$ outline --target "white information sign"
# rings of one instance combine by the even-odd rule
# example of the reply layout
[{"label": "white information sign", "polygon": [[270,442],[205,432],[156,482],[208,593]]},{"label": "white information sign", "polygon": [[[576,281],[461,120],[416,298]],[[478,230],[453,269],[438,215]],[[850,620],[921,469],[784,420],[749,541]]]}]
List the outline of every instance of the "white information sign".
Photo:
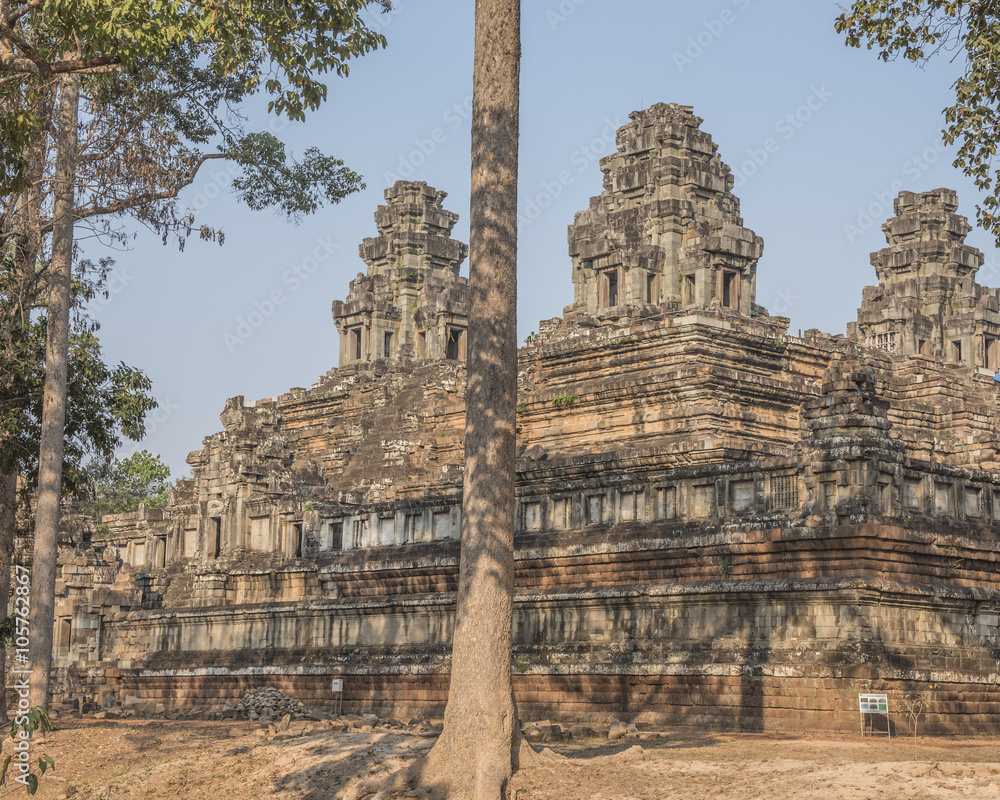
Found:
[{"label": "white information sign", "polygon": [[874,720],[871,715],[880,715],[885,717],[886,721],[886,731],[888,736],[891,736],[889,721],[888,702],[887,694],[881,693],[861,693],[859,696],[859,707],[861,718],[862,737],[865,733],[866,716],[868,714],[870,726],[874,732]]},{"label": "white information sign", "polygon": [[332,681],[332,691],[336,697],[336,706],[338,715],[343,713],[343,692],[344,680],[341,678],[334,678]]}]

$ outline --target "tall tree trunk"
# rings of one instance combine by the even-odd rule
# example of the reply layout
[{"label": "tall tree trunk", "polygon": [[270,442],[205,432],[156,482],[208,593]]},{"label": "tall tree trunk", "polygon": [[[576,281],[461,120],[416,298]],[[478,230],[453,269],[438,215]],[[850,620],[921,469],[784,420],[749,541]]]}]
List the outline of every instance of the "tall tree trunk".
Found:
[{"label": "tall tree trunk", "polygon": [[[392,780],[393,787],[415,783],[449,799],[500,800],[518,763],[522,741],[512,683],[512,603],[513,599],[517,375],[516,306],[517,187],[520,33],[520,0],[477,0],[473,87],[471,208],[470,213],[470,305],[464,478],[460,570],[449,694],[442,735],[426,758]],[[347,795],[358,797],[373,789],[370,784]]]},{"label": "tall tree trunk", "polygon": [[[0,472],[0,617],[7,617],[10,613],[11,568],[14,545],[14,536],[16,520],[17,476],[15,472],[7,473]],[[0,723],[7,723],[6,680],[5,670],[6,658],[5,647],[0,646]]]},{"label": "tall tree trunk", "polygon": [[44,400],[41,433],[33,564],[32,568],[30,661],[32,669],[30,702],[34,706],[47,706],[52,653],[59,522],[63,460],[73,243],[74,186],[76,169],[79,96],[79,75],[61,77],[56,145],[52,255],[49,282]]},{"label": "tall tree trunk", "polygon": [[520,28],[520,0],[477,0],[473,95],[470,230],[470,308],[461,555],[450,684],[444,731],[435,748],[453,789],[448,797],[502,798],[517,763],[520,729],[513,692],[511,663],[514,550],[517,375],[516,295]]}]

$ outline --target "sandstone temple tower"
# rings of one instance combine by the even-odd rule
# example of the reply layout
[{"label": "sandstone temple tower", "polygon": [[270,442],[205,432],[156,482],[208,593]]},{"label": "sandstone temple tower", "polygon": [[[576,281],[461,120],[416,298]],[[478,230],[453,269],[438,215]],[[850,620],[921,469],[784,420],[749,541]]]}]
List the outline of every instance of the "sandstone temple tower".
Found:
[{"label": "sandstone temple tower", "polygon": [[971,228],[966,218],[955,213],[959,204],[955,192],[944,188],[919,194],[904,191],[894,202],[895,216],[882,226],[890,246],[871,255],[880,284],[864,288],[857,323],[848,324],[848,336],[858,344],[910,355],[925,355],[1000,372],[1000,290],[977,285],[975,277],[984,260],[981,251],[963,243]]},{"label": "sandstone temple tower", "polygon": [[579,212],[568,233],[576,301],[564,312],[570,320],[586,315],[602,320],[652,312],[653,308],[718,310],[748,316],[767,315],[756,304],[756,264],[763,251],[763,240],[744,226],[739,214],[739,201],[731,191],[734,179],[728,166],[721,161],[710,135],[698,129],[702,121],[690,107],[661,103],[630,115],[631,123],[617,131],[617,152],[601,160],[605,191],[591,200],[589,209]]},{"label": "sandstone temple tower", "polygon": [[[885,228],[889,246],[873,255],[879,285],[863,289],[861,308],[846,337],[811,330],[799,337],[755,303],[756,271],[764,243],[743,224],[730,172],[689,106],[656,104],[617,131],[617,151],[601,161],[605,186],[569,228],[569,261],[576,301],[518,352],[516,578],[513,626],[516,701],[525,718],[622,719],[727,729],[857,731],[859,692],[887,692],[893,709],[907,692],[924,691],[930,702],[920,727],[930,732],[1000,733],[1000,386],[994,380],[1000,331],[1000,292],[974,283],[983,255],[963,242],[970,228],[950,190],[901,194]],[[55,636],[56,692],[89,703],[129,693],[179,707],[221,705],[253,686],[274,685],[312,706],[330,705],[330,679],[344,680],[344,710],[439,714],[447,698],[461,536],[468,288],[459,270],[468,248],[450,237],[457,217],[442,207],[445,194],[421,182],[400,182],[389,188],[360,254],[368,269],[333,306],[341,363],[308,387],[258,401],[232,397],[221,413],[222,428],[188,456],[194,477],[176,487],[166,508],[106,517],[104,531],[61,548]],[[907,720],[897,712],[892,726],[907,732]]]},{"label": "sandstone temple tower", "polygon": [[400,181],[385,191],[387,206],[379,206],[375,216],[379,236],[363,240],[358,251],[368,267],[367,275],[360,275],[351,282],[347,300],[333,302],[333,314],[340,336],[339,363],[343,365],[383,358],[402,362],[425,358],[464,360],[468,322],[468,280],[459,275],[460,266],[469,253],[467,245],[449,237],[459,216],[441,207],[446,194],[424,184]]}]

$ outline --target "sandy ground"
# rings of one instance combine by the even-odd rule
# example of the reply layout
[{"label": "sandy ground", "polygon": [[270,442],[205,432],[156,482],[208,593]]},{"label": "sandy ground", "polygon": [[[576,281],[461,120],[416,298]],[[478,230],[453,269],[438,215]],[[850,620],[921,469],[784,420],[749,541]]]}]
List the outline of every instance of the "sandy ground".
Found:
[{"label": "sandy ground", "polygon": [[[660,737],[612,744],[597,737],[557,746],[558,753],[515,775],[511,795],[518,800],[628,800],[640,798],[754,800],[890,798],[1000,800],[1000,739],[876,739],[664,732]],[[97,721],[69,720],[32,747],[35,755],[44,752],[56,758],[57,771],[46,776],[36,796],[43,799],[106,800],[125,798],[140,800],[247,800],[278,796],[302,800],[328,800],[354,777],[384,774],[410,761],[432,745],[434,738],[387,732],[333,732],[323,723],[293,725],[291,734],[269,741],[257,724],[234,722]],[[7,786],[0,796],[21,796],[23,788]]]}]

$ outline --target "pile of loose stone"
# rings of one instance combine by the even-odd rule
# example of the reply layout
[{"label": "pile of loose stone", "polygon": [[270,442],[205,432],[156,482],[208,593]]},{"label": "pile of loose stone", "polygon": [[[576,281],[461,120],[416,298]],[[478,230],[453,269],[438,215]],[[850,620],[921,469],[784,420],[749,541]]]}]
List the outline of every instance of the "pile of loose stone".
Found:
[{"label": "pile of loose stone", "polygon": [[305,718],[309,713],[307,708],[300,702],[271,687],[263,687],[248,690],[239,703],[233,709],[237,718],[244,718],[254,721],[268,722],[289,715],[296,720]]},{"label": "pile of loose stone", "polygon": [[[307,708],[303,703],[271,687],[249,689],[236,705],[203,709],[167,708],[161,703],[127,695],[120,707],[112,695],[104,696],[103,706],[71,700],[54,710],[54,715],[91,716],[98,719],[143,718],[163,717],[174,720],[223,720],[246,719],[264,726],[259,732],[269,740],[299,736],[322,729],[344,732],[406,733],[421,736],[437,736],[443,728],[442,722],[418,718],[403,720],[369,713],[333,715]],[[598,727],[582,724],[557,723],[547,720],[538,722],[525,722],[522,727],[523,738],[532,743],[559,742],[596,737],[618,740],[663,738],[666,734],[653,731],[649,724],[617,721]]]}]

